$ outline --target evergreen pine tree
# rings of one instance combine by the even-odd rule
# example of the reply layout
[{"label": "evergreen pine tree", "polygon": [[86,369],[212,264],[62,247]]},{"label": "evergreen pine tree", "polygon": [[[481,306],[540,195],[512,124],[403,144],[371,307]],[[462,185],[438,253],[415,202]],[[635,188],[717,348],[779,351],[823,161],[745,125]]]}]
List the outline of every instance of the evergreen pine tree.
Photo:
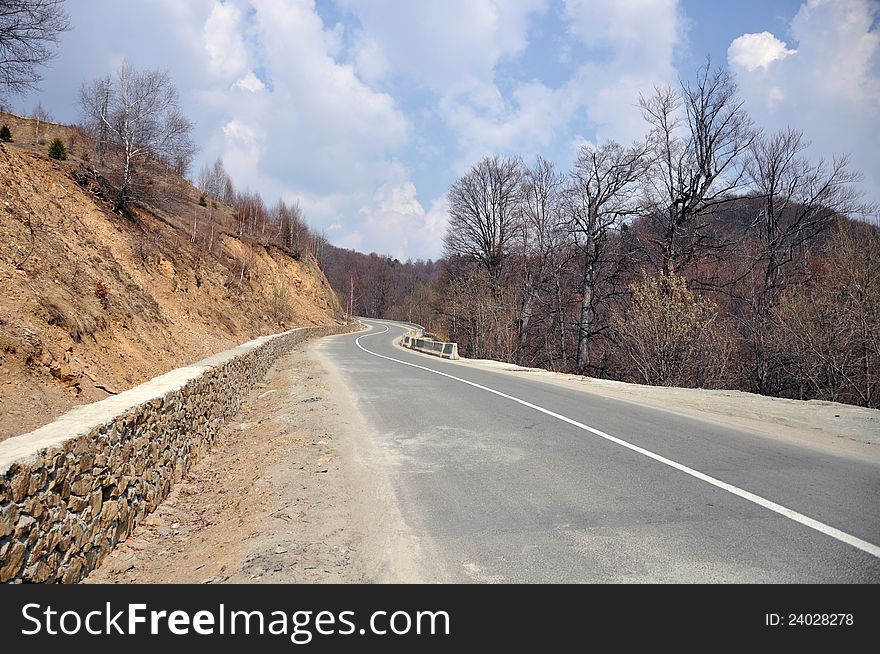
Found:
[{"label": "evergreen pine tree", "polygon": [[67,160],[67,151],[61,139],[57,138],[52,141],[49,147],[49,157],[58,160]]}]

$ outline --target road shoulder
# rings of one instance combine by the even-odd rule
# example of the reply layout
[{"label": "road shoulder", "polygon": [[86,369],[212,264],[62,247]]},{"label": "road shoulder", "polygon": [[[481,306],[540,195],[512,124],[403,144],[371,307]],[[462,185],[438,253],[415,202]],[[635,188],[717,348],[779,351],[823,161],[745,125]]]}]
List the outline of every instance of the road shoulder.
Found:
[{"label": "road shoulder", "polygon": [[86,579],[86,583],[356,583],[382,581],[417,581],[413,560],[415,545],[406,538],[406,530],[393,528],[401,523],[391,494],[381,476],[368,468],[371,457],[361,421],[336,376],[317,353],[320,340],[302,344],[277,362],[264,381],[250,393],[237,415],[225,424],[213,447],[197,462],[160,507]]}]

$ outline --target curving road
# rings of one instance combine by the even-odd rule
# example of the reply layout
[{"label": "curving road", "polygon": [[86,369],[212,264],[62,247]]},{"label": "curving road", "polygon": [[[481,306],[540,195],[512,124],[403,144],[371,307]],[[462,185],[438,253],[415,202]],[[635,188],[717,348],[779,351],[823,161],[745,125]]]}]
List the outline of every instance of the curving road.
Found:
[{"label": "curving road", "polygon": [[451,362],[401,349],[392,342],[406,330],[404,324],[365,320],[372,330],[324,340],[316,347],[344,380],[368,427],[406,523],[422,542],[423,567],[429,580],[459,582],[799,582],[878,583],[880,572],[880,466],[772,440],[734,429],[584,392]]}]

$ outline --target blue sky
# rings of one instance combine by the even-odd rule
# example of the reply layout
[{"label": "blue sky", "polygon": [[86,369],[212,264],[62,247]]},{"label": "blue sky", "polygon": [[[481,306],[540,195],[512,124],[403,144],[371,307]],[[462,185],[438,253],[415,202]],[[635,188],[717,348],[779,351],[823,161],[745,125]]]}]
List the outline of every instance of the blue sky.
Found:
[{"label": "blue sky", "polygon": [[806,131],[814,158],[848,152],[865,176],[863,187],[871,199],[880,200],[880,145],[876,125],[880,110],[880,4],[875,0],[225,0],[67,0],[74,29],[63,37],[59,56],[45,76],[41,92],[12,100],[17,112],[28,114],[39,100],[59,121],[77,121],[76,94],[81,83],[109,73],[125,57],[138,67],[167,67],[178,84],[185,110],[195,122],[200,153],[194,169],[221,156],[238,186],[260,191],[269,204],[279,197],[301,201],[310,223],[336,244],[406,258],[439,257],[446,217],[445,191],[478,158],[491,153],[516,153],[531,161],[539,154],[567,170],[578,144],[612,138],[627,142],[643,135],[645,127],[636,107],[639,92],[692,75],[707,54],[718,64],[730,66],[756,123],[768,131],[792,125]]}]

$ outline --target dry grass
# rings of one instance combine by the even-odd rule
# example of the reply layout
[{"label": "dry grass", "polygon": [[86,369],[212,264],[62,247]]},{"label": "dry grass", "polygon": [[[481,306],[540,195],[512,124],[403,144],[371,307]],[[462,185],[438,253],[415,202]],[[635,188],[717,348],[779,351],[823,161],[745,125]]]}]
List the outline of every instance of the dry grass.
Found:
[{"label": "dry grass", "polygon": [[57,296],[51,298],[41,297],[38,302],[48,315],[46,323],[51,326],[56,326],[64,329],[75,343],[81,343],[84,337],[91,336],[108,327],[109,322],[106,316],[95,314],[87,304],[75,307],[69,302]]}]

